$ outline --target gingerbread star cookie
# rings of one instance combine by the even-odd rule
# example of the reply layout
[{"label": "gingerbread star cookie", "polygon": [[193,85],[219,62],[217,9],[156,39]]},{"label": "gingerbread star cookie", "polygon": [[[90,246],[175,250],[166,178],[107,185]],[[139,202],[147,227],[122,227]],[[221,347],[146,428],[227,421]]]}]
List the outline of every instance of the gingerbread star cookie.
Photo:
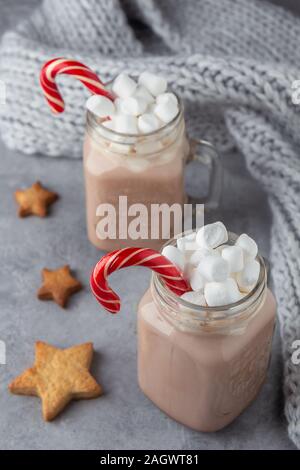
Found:
[{"label": "gingerbread star cookie", "polygon": [[60,349],[46,343],[39,341],[35,343],[35,361],[33,366],[25,370],[21,375],[14,379],[9,386],[9,390],[14,394],[38,396],[42,402],[42,410],[44,421],[51,421],[60,413],[71,400],[76,399],[86,399],[99,397],[102,393],[102,388],[91,375],[89,371],[93,355],[93,343],[88,343],[82,344],[65,349]]},{"label": "gingerbread star cookie", "polygon": [[30,187],[24,190],[19,190],[15,191],[15,198],[19,206],[19,210],[18,215],[21,217],[25,217],[31,215],[35,215],[41,217],[45,217],[48,212],[48,207],[58,199],[58,195],[54,192],[47,190],[40,182],[36,182]]},{"label": "gingerbread star cookie", "polygon": [[59,305],[63,308],[66,307],[69,297],[73,294],[77,292],[82,289],[81,283],[75,278],[71,274],[69,266],[66,265],[56,270],[43,269],[42,272],[43,283],[38,291],[37,295],[40,300],[53,300]]}]

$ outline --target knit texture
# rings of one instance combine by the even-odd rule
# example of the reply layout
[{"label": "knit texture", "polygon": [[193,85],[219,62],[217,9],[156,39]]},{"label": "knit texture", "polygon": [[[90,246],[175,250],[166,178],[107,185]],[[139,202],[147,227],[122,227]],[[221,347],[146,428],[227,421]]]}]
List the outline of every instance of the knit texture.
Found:
[{"label": "knit texture", "polygon": [[300,20],[279,7],[257,0],[223,0],[219,2],[211,0],[45,0],[42,6],[14,31],[5,34],[0,51],[0,75],[7,85],[7,106],[0,106],[0,128],[2,137],[8,146],[27,153],[40,153],[55,156],[80,157],[84,127],[84,104],[88,93],[77,81],[69,77],[58,77],[58,84],[67,105],[66,112],[56,118],[51,114],[40,89],[38,80],[40,68],[45,61],[56,56],[73,57],[84,62],[97,72],[104,81],[123,71],[135,74],[147,69],[166,76],[170,85],[185,101],[189,134],[212,140],[223,153],[236,146],[245,158],[250,171],[268,194],[273,216],[271,259],[283,347],[285,407],[289,434],[294,443],[300,448],[300,367],[291,363],[293,341],[300,338],[300,263],[298,258],[300,246],[300,167],[299,153],[300,135],[300,110],[291,100],[292,82],[300,78],[300,72],[296,65],[300,63]]}]

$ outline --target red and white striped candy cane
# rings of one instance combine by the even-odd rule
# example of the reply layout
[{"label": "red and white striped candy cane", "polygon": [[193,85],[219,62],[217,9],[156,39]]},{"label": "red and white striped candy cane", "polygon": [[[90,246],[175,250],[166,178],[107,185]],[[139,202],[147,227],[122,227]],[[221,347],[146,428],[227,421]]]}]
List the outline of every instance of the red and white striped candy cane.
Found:
[{"label": "red and white striped candy cane", "polygon": [[114,251],[103,256],[95,266],[91,275],[90,282],[91,288],[94,295],[100,304],[108,311],[112,313],[117,313],[120,309],[120,298],[110,287],[107,280],[109,275],[114,271],[131,266],[144,266],[149,268],[158,274],[163,278],[166,285],[176,294],[180,296],[191,289],[180,270],[165,257],[160,253],[148,248],[137,248],[131,247]]},{"label": "red and white striped candy cane", "polygon": [[58,74],[68,74],[79,80],[94,94],[102,95],[112,100],[114,100],[113,94],[109,92],[96,74],[91,69],[80,62],[71,59],[59,58],[54,58],[56,59],[49,60],[42,68],[40,75],[40,83],[48,103],[54,113],[59,113],[63,112],[65,108],[65,104],[56,84],[55,79]]}]

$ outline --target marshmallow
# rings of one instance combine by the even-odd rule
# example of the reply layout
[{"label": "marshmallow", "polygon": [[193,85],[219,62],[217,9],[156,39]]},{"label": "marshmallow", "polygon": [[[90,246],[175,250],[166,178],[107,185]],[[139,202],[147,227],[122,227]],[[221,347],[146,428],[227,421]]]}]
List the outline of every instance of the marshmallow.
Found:
[{"label": "marshmallow", "polygon": [[177,246],[182,252],[193,250],[196,248],[196,244],[195,242],[196,238],[196,234],[197,233],[193,232],[178,239],[177,240]]},{"label": "marshmallow", "polygon": [[204,296],[208,306],[212,307],[223,306],[232,303],[234,303],[242,299],[243,295],[239,291],[238,287],[235,280],[230,278],[223,282],[212,282],[206,283],[204,290]]},{"label": "marshmallow", "polygon": [[87,101],[86,105],[87,109],[98,117],[103,118],[114,115],[115,113],[115,106],[113,102],[107,98],[103,96],[97,95],[92,95]]},{"label": "marshmallow", "polygon": [[112,88],[113,92],[119,97],[122,98],[126,98],[133,95],[137,87],[137,83],[126,74],[125,73],[121,73],[121,74],[117,76],[113,83]]},{"label": "marshmallow", "polygon": [[237,283],[234,278],[229,278],[225,281],[226,287],[227,285],[229,299],[229,303],[234,303],[242,299],[243,295],[239,290]]},{"label": "marshmallow", "polygon": [[161,141],[162,140],[153,140],[153,139],[150,141],[141,141],[137,142],[135,146],[136,150],[136,153],[142,156],[144,155],[151,156],[155,155],[163,149],[163,145]]},{"label": "marshmallow", "polygon": [[171,93],[164,93],[157,96],[156,103],[160,105],[165,105],[169,106],[170,105],[174,105],[178,107],[178,100],[175,94]]},{"label": "marshmallow", "polygon": [[221,255],[224,248],[226,248],[230,246],[231,245],[224,244],[219,246],[214,250],[216,251]]},{"label": "marshmallow", "polygon": [[229,265],[230,273],[235,273],[243,270],[244,264],[244,260],[243,249],[239,246],[229,246],[224,248],[223,248],[221,252],[221,256],[227,261]]},{"label": "marshmallow", "polygon": [[200,262],[197,268],[200,273],[207,281],[211,282],[215,281],[216,282],[221,282],[226,280],[229,276],[229,265],[227,261],[220,256],[210,255],[203,258]]},{"label": "marshmallow", "polygon": [[228,287],[226,282],[208,282],[205,286],[204,291],[204,295],[207,305],[211,307],[223,306],[230,303],[230,295],[229,297]]},{"label": "marshmallow", "polygon": [[250,292],[255,286],[258,280],[260,272],[260,265],[258,261],[254,259],[247,261],[242,272],[237,273],[236,278],[239,289],[243,292]]},{"label": "marshmallow", "polygon": [[226,228],[222,222],[214,222],[216,223],[209,224],[200,228],[197,233],[196,241],[200,247],[211,248],[215,248],[220,245],[226,243],[228,240],[228,234]]},{"label": "marshmallow", "polygon": [[199,291],[203,292],[205,283],[205,279],[204,278],[197,269],[193,269],[190,274],[190,285],[193,291]]},{"label": "marshmallow", "polygon": [[138,158],[134,158],[130,159],[127,163],[127,166],[129,170],[135,173],[138,173],[146,170],[150,165],[149,161],[146,159],[141,158],[137,157]]},{"label": "marshmallow", "polygon": [[219,256],[219,254],[217,251],[210,248],[202,248],[194,251],[190,258],[190,263],[194,266],[198,266],[201,261],[202,260],[207,256]]},{"label": "marshmallow", "polygon": [[102,174],[103,172],[102,162],[101,159],[98,154],[96,155],[94,154],[90,154],[87,158],[86,163],[86,167],[89,173],[90,173],[97,176]]},{"label": "marshmallow", "polygon": [[142,98],[140,98],[132,96],[121,100],[120,107],[120,109],[121,113],[131,115],[137,116],[140,115],[146,111],[147,106],[147,102]]},{"label": "marshmallow", "polygon": [[169,104],[161,103],[163,104],[157,104],[154,108],[154,112],[159,119],[165,123],[169,123],[170,122],[177,116],[178,112],[178,105],[171,101]]},{"label": "marshmallow", "polygon": [[101,124],[105,127],[110,130],[115,130],[115,128],[114,121],[112,120],[105,120],[107,121],[103,121]]},{"label": "marshmallow", "polygon": [[191,292],[187,292],[182,295],[181,298],[182,299],[188,302],[192,303],[196,305],[205,306],[206,304],[204,295],[200,292],[190,291]]},{"label": "marshmallow", "polygon": [[120,98],[116,98],[114,101],[115,109],[116,113],[121,113],[121,108],[123,100]]},{"label": "marshmallow", "polygon": [[162,249],[162,255],[163,255],[173,263],[182,271],[184,270],[185,261],[184,256],[184,255],[177,247],[170,245],[167,246]]},{"label": "marshmallow", "polygon": [[147,113],[151,113],[153,114],[155,113],[155,109],[157,105],[157,103],[156,102],[152,102],[154,103],[149,104],[147,109]]},{"label": "marshmallow", "polygon": [[125,144],[115,142],[111,142],[109,146],[110,151],[117,154],[122,154],[127,156],[130,152],[132,148],[132,147]]},{"label": "marshmallow", "polygon": [[137,98],[140,98],[147,102],[147,106],[148,106],[155,102],[154,98],[148,90],[143,86],[138,86],[133,96]]},{"label": "marshmallow", "polygon": [[245,233],[240,235],[236,241],[235,245],[239,246],[240,247],[244,250],[245,254],[245,256],[252,259],[256,258],[258,252],[258,248],[256,242],[250,237],[246,234]]},{"label": "marshmallow", "polygon": [[167,81],[162,77],[160,77],[149,72],[145,71],[140,76],[138,81],[140,85],[144,86],[153,96],[157,96],[165,92],[167,88]]},{"label": "marshmallow", "polygon": [[182,298],[195,304],[212,307],[219,307],[237,303],[252,290],[258,281],[260,272],[260,263],[252,257],[257,256],[257,246],[254,240],[244,234],[240,236],[234,246],[227,244],[228,238],[227,230],[222,222],[217,222],[203,227],[196,232],[192,232],[177,239],[177,248],[170,246],[164,248],[163,254],[179,267],[189,281],[192,291],[184,294]]},{"label": "marshmallow", "polygon": [[158,118],[153,114],[149,113],[146,113],[141,115],[138,119],[138,127],[140,132],[143,133],[148,133],[153,132],[160,128],[161,124]]},{"label": "marshmallow", "polygon": [[118,114],[114,116],[113,123],[114,126],[116,131],[117,132],[125,134],[137,134],[138,132],[137,122],[137,118],[134,116],[119,114]]}]

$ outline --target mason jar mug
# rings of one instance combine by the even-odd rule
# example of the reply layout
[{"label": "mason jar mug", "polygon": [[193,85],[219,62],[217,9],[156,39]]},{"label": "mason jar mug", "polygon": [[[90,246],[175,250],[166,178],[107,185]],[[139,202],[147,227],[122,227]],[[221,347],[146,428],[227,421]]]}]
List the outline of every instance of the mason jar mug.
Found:
[{"label": "mason jar mug", "polygon": [[[210,168],[209,196],[201,201],[209,208],[217,206],[220,195],[222,178],[222,171],[219,157],[215,149],[210,143],[203,141],[189,141],[186,133],[182,102],[178,98],[179,108],[177,116],[169,123],[152,133],[140,135],[130,135],[118,133],[105,127],[95,115],[88,111],[84,147],[84,165],[87,223],[87,230],[90,241],[99,249],[112,250],[120,247],[137,245],[157,249],[168,239],[174,236],[174,220],[170,220],[170,231],[165,235],[161,227],[155,227],[155,237],[151,223],[151,207],[163,204],[171,207],[174,203],[182,206],[188,202],[184,186],[184,168],[188,162],[195,160]],[[140,224],[138,236],[131,236],[128,227],[141,206],[147,213]],[[155,223],[159,222],[157,217]]]},{"label": "mason jar mug", "polygon": [[[198,431],[216,431],[229,424],[252,402],[258,393],[266,377],[270,356],[275,319],[276,304],[273,295],[267,286],[267,273],[263,258],[258,255],[257,259],[260,264],[260,273],[258,282],[252,291],[236,303],[219,307],[201,307],[181,299],[168,290],[157,275],[153,275],[151,285],[140,302],[138,309],[138,379],[140,387],[146,396],[163,411],[172,418]],[[237,238],[231,233],[230,244]],[[175,245],[176,241],[169,242]]]}]

